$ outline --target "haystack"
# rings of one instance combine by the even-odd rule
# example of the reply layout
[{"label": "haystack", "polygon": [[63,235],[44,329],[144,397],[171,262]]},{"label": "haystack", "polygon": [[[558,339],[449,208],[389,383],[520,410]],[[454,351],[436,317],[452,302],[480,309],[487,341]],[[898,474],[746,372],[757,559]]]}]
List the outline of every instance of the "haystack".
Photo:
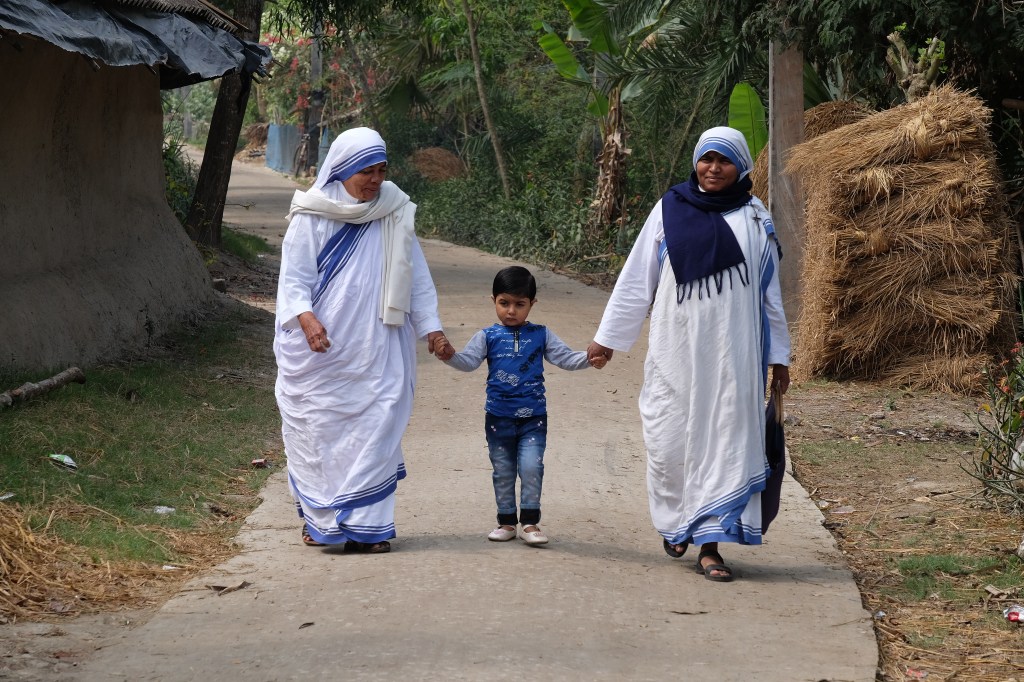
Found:
[{"label": "haystack", "polygon": [[[839,100],[820,104],[804,112],[804,140],[808,141],[828,132],[862,119],[872,112],[864,105],[850,100]],[[766,147],[760,153],[750,174],[753,185],[751,193],[767,203],[769,196],[768,182],[770,158],[769,152]]]},{"label": "haystack", "polygon": [[795,147],[786,170],[800,175],[806,194],[806,233],[802,308],[796,337],[794,373],[799,377],[880,380],[906,386],[967,393],[978,388],[983,365],[1012,345],[1017,284],[1018,243],[1008,214],[988,128],[991,114],[978,98],[944,86],[921,100],[872,115]]},{"label": "haystack", "polygon": [[430,182],[437,182],[464,175],[466,171],[465,166],[460,158],[453,153],[443,148],[437,147],[430,147],[416,150],[412,156],[412,163],[416,170]]}]

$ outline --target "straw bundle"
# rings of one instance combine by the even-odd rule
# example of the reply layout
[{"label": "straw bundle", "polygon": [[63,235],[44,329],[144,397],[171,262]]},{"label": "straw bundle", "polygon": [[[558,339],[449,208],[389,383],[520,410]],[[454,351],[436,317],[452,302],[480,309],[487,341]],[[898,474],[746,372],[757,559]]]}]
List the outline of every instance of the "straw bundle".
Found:
[{"label": "straw bundle", "polygon": [[415,168],[423,177],[432,182],[437,182],[464,175],[466,171],[465,166],[459,157],[447,150],[439,147],[431,147],[416,150],[412,156],[412,162]]},{"label": "straw bundle", "polygon": [[990,358],[1011,343],[1017,280],[1017,241],[1005,207],[993,146],[986,132],[991,114],[976,97],[943,86],[924,99],[870,116],[795,147],[786,170],[800,175],[806,194],[807,237],[803,273],[804,296],[796,341],[796,375],[851,379],[881,379],[904,385],[968,392],[978,387],[979,371]]},{"label": "straw bundle", "polygon": [[[809,140],[848,124],[862,119],[872,112],[863,105],[853,101],[841,100],[822,103],[804,112],[804,140]],[[753,185],[751,193],[766,202],[768,201],[768,185],[770,157],[767,147],[758,156],[750,175]]]}]

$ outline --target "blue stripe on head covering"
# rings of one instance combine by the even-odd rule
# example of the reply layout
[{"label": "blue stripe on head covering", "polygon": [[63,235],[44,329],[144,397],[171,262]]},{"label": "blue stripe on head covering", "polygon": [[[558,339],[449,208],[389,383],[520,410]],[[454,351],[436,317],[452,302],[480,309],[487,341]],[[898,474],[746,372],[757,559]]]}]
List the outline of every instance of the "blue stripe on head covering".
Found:
[{"label": "blue stripe on head covering", "polygon": [[358,127],[345,130],[333,141],[325,159],[321,159],[321,166],[315,187],[322,190],[328,185],[336,181],[344,182],[362,170],[379,163],[387,162],[386,145],[380,134],[370,128]]},{"label": "blue stripe on head covering", "polygon": [[379,163],[387,161],[386,150],[381,146],[375,146],[364,150],[346,159],[332,167],[327,182],[338,181],[344,182],[361,170]]},{"label": "blue stripe on head covering", "polygon": [[693,163],[695,170],[698,161],[703,155],[710,151],[718,152],[730,160],[737,168],[739,172],[737,179],[743,179],[752,170],[753,162],[745,137],[740,131],[729,127],[720,126],[705,131],[701,136],[694,150]]}]

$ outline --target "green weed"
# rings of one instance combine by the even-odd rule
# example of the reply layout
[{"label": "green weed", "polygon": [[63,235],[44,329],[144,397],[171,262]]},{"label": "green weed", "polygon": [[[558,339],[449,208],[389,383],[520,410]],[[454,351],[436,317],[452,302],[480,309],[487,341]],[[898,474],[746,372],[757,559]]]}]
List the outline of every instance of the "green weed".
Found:
[{"label": "green weed", "polygon": [[221,241],[221,248],[247,262],[257,262],[259,254],[271,253],[274,249],[261,237],[236,231],[226,226],[222,226]]},{"label": "green weed", "polygon": [[[87,381],[84,385],[69,385],[8,411],[0,422],[0,492],[13,492],[12,501],[27,509],[32,527],[39,529],[56,517],[50,528],[61,537],[91,549],[99,556],[164,562],[173,558],[157,532],[199,528],[214,521],[207,504],[230,510],[239,498],[223,498],[224,493],[250,493],[258,489],[268,472],[251,468],[249,463],[276,442],[279,423],[273,393],[273,379],[264,369],[271,364],[269,342],[245,314],[208,326],[195,335],[172,337],[157,358],[86,369]],[[68,454],[77,464],[77,470],[60,469],[48,457],[52,454]],[[173,507],[172,514],[156,514],[156,507]],[[237,508],[240,517],[249,509]]]}]

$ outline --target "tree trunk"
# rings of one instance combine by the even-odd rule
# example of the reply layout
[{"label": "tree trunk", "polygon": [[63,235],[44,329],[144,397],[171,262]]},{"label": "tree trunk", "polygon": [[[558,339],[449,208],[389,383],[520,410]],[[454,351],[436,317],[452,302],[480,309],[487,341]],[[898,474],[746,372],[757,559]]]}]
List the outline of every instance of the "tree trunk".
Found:
[{"label": "tree trunk", "polygon": [[365,68],[359,54],[355,44],[351,39],[350,35],[346,27],[341,32],[344,47],[351,58],[356,71],[360,89],[363,99],[365,108],[369,115],[374,129],[383,135],[383,131],[381,125],[373,98]]},{"label": "tree trunk", "polygon": [[318,25],[314,33],[314,37],[310,49],[310,73],[309,82],[311,87],[309,105],[305,112],[305,120],[303,142],[306,146],[306,152],[304,156],[304,167],[296,170],[296,174],[306,176],[319,167],[319,150],[324,99],[325,94],[321,87],[322,73],[321,37],[322,32]]},{"label": "tree trunk", "polygon": [[779,276],[784,306],[790,330],[794,331],[802,303],[802,285],[800,277],[806,235],[804,221],[804,195],[798,177],[784,173],[784,166],[791,148],[801,143],[804,137],[803,80],[804,55],[796,45],[783,49],[778,43],[772,42],[769,49],[769,141],[767,149],[769,156],[768,203],[785,256],[779,264]]},{"label": "tree trunk", "polygon": [[480,56],[476,38],[476,34],[473,17],[468,0],[462,0],[462,5],[466,18],[477,90],[485,122],[495,155],[499,174],[505,198],[509,199],[511,194],[504,156],[499,137],[491,116],[485,93]]},{"label": "tree trunk", "polygon": [[625,161],[628,151],[625,147],[625,129],[623,121],[620,91],[617,87],[609,96],[609,110],[602,125],[603,143],[598,160],[598,176],[596,193],[588,238],[595,244],[605,237],[606,228],[618,224],[622,228],[623,191],[625,172]]},{"label": "tree trunk", "polygon": [[[233,158],[240,133],[250,91],[251,79],[248,75],[232,74],[222,77],[195,193],[186,221],[185,228],[191,238],[201,244],[219,247],[221,240],[221,225]],[[234,19],[249,28],[237,37],[243,40],[252,41],[258,40],[264,0],[236,0]]]}]

